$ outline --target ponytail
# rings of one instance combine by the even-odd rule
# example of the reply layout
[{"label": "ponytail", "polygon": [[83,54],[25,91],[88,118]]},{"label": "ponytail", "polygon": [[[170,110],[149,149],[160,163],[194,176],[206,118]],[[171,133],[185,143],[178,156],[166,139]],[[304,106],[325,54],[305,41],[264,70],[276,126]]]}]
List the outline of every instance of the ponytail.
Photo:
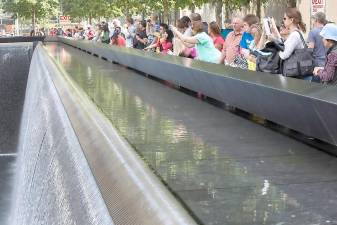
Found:
[{"label": "ponytail", "polygon": [[298,27],[301,31],[305,33],[306,31],[306,25],[303,21],[302,16],[299,10],[295,8],[287,8],[285,13],[288,17],[293,19],[293,23],[298,26]]},{"label": "ponytail", "polygon": [[300,21],[298,25],[300,29],[303,33],[306,33],[306,24],[302,21]]}]

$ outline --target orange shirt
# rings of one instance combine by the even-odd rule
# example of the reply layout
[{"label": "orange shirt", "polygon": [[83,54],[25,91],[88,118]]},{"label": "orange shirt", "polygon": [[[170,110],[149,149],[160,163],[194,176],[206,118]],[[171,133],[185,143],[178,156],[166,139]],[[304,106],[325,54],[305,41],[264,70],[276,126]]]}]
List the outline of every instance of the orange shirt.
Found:
[{"label": "orange shirt", "polygon": [[227,63],[232,63],[234,60],[235,56],[239,55],[240,53],[240,42],[242,38],[243,32],[237,33],[236,33],[233,31],[229,33],[225,41],[224,45],[223,50],[225,54],[225,61],[229,62]]}]

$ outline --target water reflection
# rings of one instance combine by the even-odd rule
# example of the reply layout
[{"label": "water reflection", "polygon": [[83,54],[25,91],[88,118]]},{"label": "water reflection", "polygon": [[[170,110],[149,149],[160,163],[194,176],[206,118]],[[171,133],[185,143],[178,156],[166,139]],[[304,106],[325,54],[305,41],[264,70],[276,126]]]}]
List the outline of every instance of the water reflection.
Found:
[{"label": "water reflection", "polygon": [[[162,180],[193,212],[203,224],[238,224],[242,225],[265,224],[311,224],[320,223],[323,218],[318,214],[306,210],[299,202],[262,175],[252,173],[250,168],[259,166],[265,162],[253,162],[255,165],[235,160],[230,154],[223,153],[218,146],[206,143],[202,136],[197,135],[185,125],[188,121],[188,114],[184,120],[177,120],[168,116],[168,114],[177,113],[184,114],[183,105],[173,105],[169,102],[162,102],[165,110],[158,110],[158,106],[150,103],[144,99],[144,95],[137,95],[136,91],[126,87],[131,82],[136,82],[146,78],[137,77],[134,81],[125,69],[107,63],[86,55],[74,57],[75,50],[68,47],[51,44],[46,47],[51,56],[55,58],[62,65],[72,78],[87,94],[109,119],[114,126],[128,141]],[[132,83],[134,87],[144,84]],[[124,76],[129,76],[127,80]],[[79,52],[75,54],[84,54]]]}]

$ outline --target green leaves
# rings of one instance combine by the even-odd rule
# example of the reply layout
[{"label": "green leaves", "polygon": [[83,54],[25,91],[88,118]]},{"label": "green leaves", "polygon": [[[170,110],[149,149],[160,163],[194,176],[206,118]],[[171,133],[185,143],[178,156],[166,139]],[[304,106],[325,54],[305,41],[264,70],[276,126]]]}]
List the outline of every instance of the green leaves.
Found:
[{"label": "green leaves", "polygon": [[59,4],[58,0],[3,0],[2,2],[2,6],[5,12],[9,12],[14,14],[18,14],[19,17],[26,18],[31,18],[34,12],[37,19],[41,19],[49,17],[57,14],[57,11]]}]

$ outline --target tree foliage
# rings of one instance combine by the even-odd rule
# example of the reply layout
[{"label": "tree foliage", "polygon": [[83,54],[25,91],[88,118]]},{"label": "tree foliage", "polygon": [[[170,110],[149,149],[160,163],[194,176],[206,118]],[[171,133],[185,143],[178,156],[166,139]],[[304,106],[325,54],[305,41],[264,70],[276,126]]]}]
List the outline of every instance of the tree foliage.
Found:
[{"label": "tree foliage", "polygon": [[2,3],[2,7],[5,12],[13,13],[14,15],[18,15],[19,17],[27,19],[32,18],[33,15],[37,19],[41,19],[49,17],[57,14],[57,12],[59,4],[58,0],[3,0]]}]

